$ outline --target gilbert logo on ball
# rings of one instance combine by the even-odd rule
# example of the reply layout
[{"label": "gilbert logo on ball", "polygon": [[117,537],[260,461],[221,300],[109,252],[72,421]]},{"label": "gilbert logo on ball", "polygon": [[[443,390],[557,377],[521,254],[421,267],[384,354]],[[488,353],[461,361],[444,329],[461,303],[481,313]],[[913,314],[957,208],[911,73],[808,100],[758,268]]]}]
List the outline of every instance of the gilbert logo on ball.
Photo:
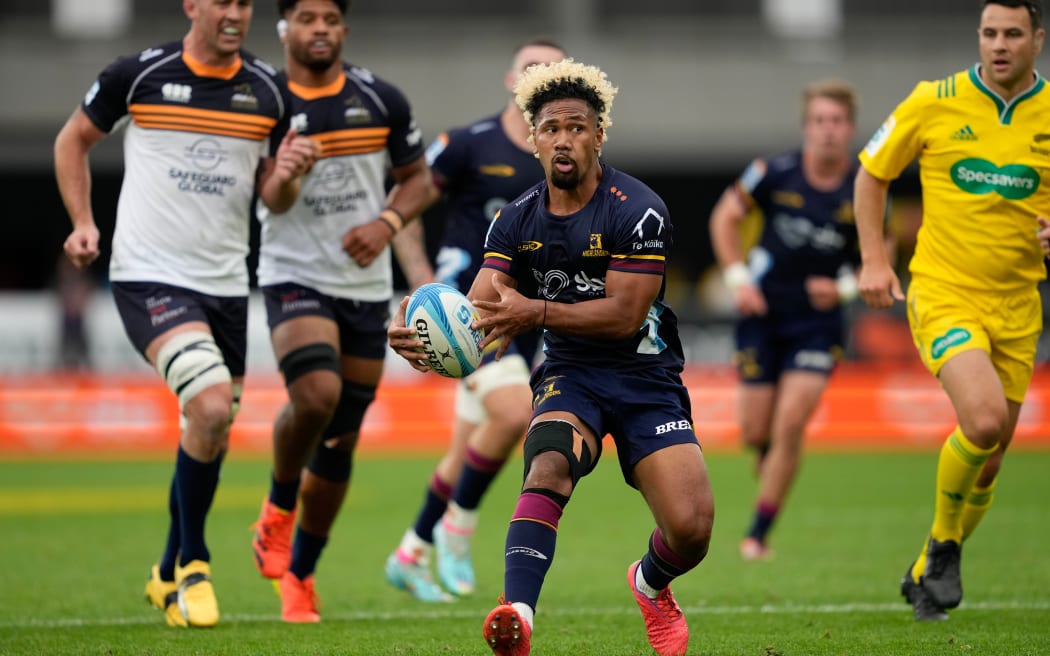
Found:
[{"label": "gilbert logo on ball", "polygon": [[477,369],[482,359],[482,354],[478,345],[484,336],[482,331],[471,328],[472,322],[478,318],[477,312],[465,295],[455,288],[441,283],[430,283],[421,286],[411,295],[406,310],[406,325],[415,329],[418,337],[424,344],[422,350],[428,357],[426,364],[436,373],[451,378],[460,378],[468,375]]}]

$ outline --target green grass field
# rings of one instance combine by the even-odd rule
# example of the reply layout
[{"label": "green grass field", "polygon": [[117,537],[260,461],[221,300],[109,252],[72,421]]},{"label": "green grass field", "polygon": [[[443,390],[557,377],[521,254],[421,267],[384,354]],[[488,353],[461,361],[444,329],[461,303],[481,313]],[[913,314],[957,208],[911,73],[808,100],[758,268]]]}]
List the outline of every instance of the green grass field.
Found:
[{"label": "green grass field", "polygon": [[[445,605],[422,605],[384,582],[381,565],[413,517],[435,458],[360,458],[352,492],[318,571],[318,590],[324,601],[321,625],[297,626],[280,623],[278,599],[250,562],[250,529],[267,484],[268,463],[231,457],[208,524],[213,572],[223,617],[212,630],[172,630],[141,598],[147,569],[159,555],[166,529],[166,494],[172,466],[171,462],[35,461],[0,462],[0,654],[337,654],[444,655],[489,653],[480,637],[482,620],[502,588],[502,541],[520,479],[520,460],[512,462],[488,496],[474,547],[480,589],[474,597]],[[750,459],[733,453],[709,456],[717,508],[714,539],[706,562],[673,585],[693,632],[690,654],[766,656],[890,654],[932,656],[944,654],[1050,654],[1050,512],[1050,452],[1015,452],[1008,456],[992,510],[963,553],[965,600],[946,623],[916,624],[897,591],[899,578],[919,547],[931,515],[935,454],[810,454],[789,505],[773,535],[774,561],[742,563],[735,550],[749,519],[754,490]],[[625,582],[626,566],[643,554],[652,524],[640,496],[623,484],[614,458],[607,453],[596,473],[584,480],[563,517],[556,557],[540,601],[533,655],[649,655],[643,624]]]}]

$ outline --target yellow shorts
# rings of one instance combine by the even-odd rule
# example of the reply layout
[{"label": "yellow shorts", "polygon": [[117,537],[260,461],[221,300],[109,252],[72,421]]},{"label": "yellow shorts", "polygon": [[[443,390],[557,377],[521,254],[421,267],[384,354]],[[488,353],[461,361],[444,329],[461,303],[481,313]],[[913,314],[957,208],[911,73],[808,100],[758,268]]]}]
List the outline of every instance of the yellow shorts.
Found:
[{"label": "yellow shorts", "polygon": [[981,349],[988,353],[1001,381],[1007,399],[1019,403],[1023,401],[1032,376],[1038,341],[1042,328],[1041,298],[1036,288],[1013,292],[988,292],[963,289],[926,277],[915,277],[910,283],[907,294],[908,317],[914,342],[926,367],[936,376],[945,362],[959,353],[973,349]]}]

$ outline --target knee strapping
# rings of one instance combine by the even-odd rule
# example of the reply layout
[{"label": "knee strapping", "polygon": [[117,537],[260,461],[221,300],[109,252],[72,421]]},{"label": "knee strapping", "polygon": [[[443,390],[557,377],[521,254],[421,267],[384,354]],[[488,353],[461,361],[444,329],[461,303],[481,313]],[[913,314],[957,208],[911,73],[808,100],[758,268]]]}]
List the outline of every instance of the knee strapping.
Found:
[{"label": "knee strapping", "polygon": [[323,434],[323,439],[342,436],[359,430],[366,410],[375,398],[376,392],[376,387],[343,380],[339,402],[333,416]]},{"label": "knee strapping", "polygon": [[527,476],[533,458],[544,452],[555,451],[563,455],[568,460],[570,477],[574,488],[582,476],[589,471],[591,463],[590,449],[585,442],[581,442],[581,453],[579,459],[573,451],[575,428],[570,422],[562,420],[549,420],[537,423],[528,432],[526,436],[523,449],[524,463],[524,471]]},{"label": "knee strapping", "polygon": [[314,343],[296,349],[283,356],[279,363],[279,367],[285,379],[285,385],[289,386],[300,377],[314,371],[331,371],[339,375],[341,371],[339,356],[335,348],[327,343]]},{"label": "knee strapping", "polygon": [[348,481],[351,477],[353,460],[353,452],[344,448],[332,448],[327,446],[322,441],[315,450],[308,466],[309,471],[321,478],[330,482],[341,483]]},{"label": "knee strapping", "polygon": [[194,397],[206,388],[222,383],[230,383],[232,379],[230,372],[225,363],[223,356],[212,335],[203,331],[189,331],[177,334],[170,338],[158,352],[156,364],[158,372],[163,376],[170,389],[177,395],[181,409]]}]

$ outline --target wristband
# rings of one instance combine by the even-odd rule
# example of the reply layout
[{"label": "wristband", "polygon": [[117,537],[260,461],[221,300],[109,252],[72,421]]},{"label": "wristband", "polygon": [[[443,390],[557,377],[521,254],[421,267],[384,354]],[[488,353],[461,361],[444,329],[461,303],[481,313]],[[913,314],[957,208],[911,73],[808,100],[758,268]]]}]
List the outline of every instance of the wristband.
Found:
[{"label": "wristband", "polygon": [[859,285],[856,276],[851,272],[846,272],[839,275],[836,280],[836,286],[840,299],[840,303],[847,303],[857,298],[859,294]]},{"label": "wristband", "polygon": [[723,272],[723,279],[724,283],[729,290],[734,292],[742,286],[753,284],[753,279],[747,266],[742,262],[738,261],[729,265]]},{"label": "wristband", "polygon": [[379,217],[387,222],[394,230],[395,234],[401,230],[407,222],[403,214],[397,210],[391,207],[385,207],[380,213]]},{"label": "wristband", "polygon": [[385,215],[380,214],[377,218],[387,226],[392,232],[392,236],[398,234],[398,229],[391,220],[384,216]]}]

